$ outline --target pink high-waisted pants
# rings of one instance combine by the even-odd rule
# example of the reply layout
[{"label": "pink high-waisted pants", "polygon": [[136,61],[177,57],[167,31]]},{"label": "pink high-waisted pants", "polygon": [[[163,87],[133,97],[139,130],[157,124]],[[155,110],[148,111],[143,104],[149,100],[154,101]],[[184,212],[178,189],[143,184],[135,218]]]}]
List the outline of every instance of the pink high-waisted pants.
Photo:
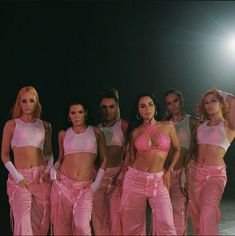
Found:
[{"label": "pink high-waisted pants", "polygon": [[[114,234],[117,235],[117,231],[120,229],[120,219],[118,218],[119,214],[118,215],[118,210],[120,206],[121,196],[121,188],[117,186],[117,187],[112,185],[113,179],[116,176],[120,169],[120,167],[115,167],[111,168],[107,168],[106,170],[100,186],[98,190],[96,191],[94,195],[92,215],[92,222],[95,234],[96,235],[108,235],[113,234],[112,231],[114,231]],[[110,193],[108,192],[111,188],[115,190]]]},{"label": "pink high-waisted pants", "polygon": [[173,210],[173,214],[174,222],[177,234],[178,235],[187,235],[187,197],[184,195],[183,194],[180,187],[181,169],[174,171],[174,173],[172,173],[171,180],[171,184],[169,192]]},{"label": "pink high-waisted pants", "polygon": [[219,235],[219,225],[221,213],[219,207],[220,203],[224,190],[227,181],[226,172],[226,166],[216,166],[204,165],[200,164],[193,160],[189,164],[187,172],[188,177],[189,193],[189,213],[191,217],[194,230],[195,234],[200,235]]},{"label": "pink high-waisted pants", "polygon": [[148,199],[150,205],[152,210],[152,235],[176,235],[176,232],[173,219],[173,213],[168,190],[167,189],[163,182],[163,171],[156,173],[149,173],[140,171],[130,167],[126,173],[123,186],[123,190],[121,203],[122,225],[123,235],[146,235],[146,200]]},{"label": "pink high-waisted pants", "polygon": [[54,235],[91,235],[91,227],[90,227],[92,207],[93,195],[92,189],[90,187],[90,181],[76,181],[69,178],[61,174],[61,180],[57,180],[53,181],[52,185],[51,194],[51,214],[52,228]]},{"label": "pink high-waisted pants", "polygon": [[17,169],[17,171],[23,175],[29,185],[28,189],[20,187],[15,183],[10,174],[9,175],[7,183],[7,191],[9,198],[9,202],[11,210],[13,233],[15,235],[47,235],[49,229],[50,211],[50,183],[43,182],[42,177],[45,170],[45,166],[38,166],[28,169]]}]

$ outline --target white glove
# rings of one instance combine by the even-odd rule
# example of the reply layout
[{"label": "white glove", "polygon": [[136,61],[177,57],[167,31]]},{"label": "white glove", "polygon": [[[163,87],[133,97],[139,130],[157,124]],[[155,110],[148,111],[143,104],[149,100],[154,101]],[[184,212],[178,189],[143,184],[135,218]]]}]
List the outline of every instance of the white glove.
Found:
[{"label": "white glove", "polygon": [[57,180],[57,170],[61,164],[61,163],[58,159],[55,164],[51,167],[50,172],[50,177],[51,181],[56,180]]},{"label": "white glove", "polygon": [[49,156],[47,156],[47,158],[48,162],[47,160],[47,166],[45,172],[46,173],[50,173],[50,169],[52,168],[54,160],[53,155],[53,154]]},{"label": "white glove", "polygon": [[5,163],[5,166],[13,178],[14,179],[15,183],[19,183],[20,181],[24,179],[24,176],[19,173],[16,169],[12,162],[10,161],[9,161]]},{"label": "white glove", "polygon": [[100,168],[98,171],[96,178],[94,182],[92,182],[91,187],[91,188],[93,191],[93,192],[97,191],[97,190],[99,187],[101,183],[103,177],[105,173],[105,170],[104,170]]}]

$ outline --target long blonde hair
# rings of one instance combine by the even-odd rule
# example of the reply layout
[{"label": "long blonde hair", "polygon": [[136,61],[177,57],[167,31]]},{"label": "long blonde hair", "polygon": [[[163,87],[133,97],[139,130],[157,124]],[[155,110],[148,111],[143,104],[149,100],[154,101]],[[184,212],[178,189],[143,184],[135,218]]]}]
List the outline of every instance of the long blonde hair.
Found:
[{"label": "long blonde hair", "polygon": [[228,112],[228,105],[224,100],[219,94],[218,89],[214,88],[205,92],[201,98],[200,99],[196,106],[195,111],[198,116],[200,120],[204,122],[205,121],[210,119],[208,118],[210,118],[205,109],[204,104],[205,97],[210,94],[212,94],[216,96],[222,106],[222,114],[225,119],[227,118]]},{"label": "long blonde hair", "polygon": [[12,119],[21,117],[22,113],[22,110],[20,106],[20,101],[21,97],[24,93],[29,92],[33,94],[36,98],[36,105],[35,110],[33,114],[34,118],[39,118],[41,114],[42,110],[41,105],[39,101],[39,97],[37,92],[35,88],[31,86],[25,86],[27,87],[22,87],[19,91],[13,108],[12,111]]}]

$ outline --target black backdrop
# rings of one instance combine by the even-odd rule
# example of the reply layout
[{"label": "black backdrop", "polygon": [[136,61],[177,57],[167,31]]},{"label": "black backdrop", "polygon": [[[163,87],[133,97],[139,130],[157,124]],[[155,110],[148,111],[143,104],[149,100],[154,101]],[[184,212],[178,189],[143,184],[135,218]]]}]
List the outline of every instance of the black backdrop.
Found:
[{"label": "black backdrop", "polygon": [[[131,1],[127,0],[119,1],[110,0],[102,1],[83,1],[0,1],[0,53],[1,65],[0,122],[1,132],[5,122],[9,117],[9,113],[20,87],[28,85],[32,85],[38,90],[43,110],[42,118],[51,122],[53,129],[53,150],[56,157],[57,151],[57,134],[61,126],[64,103],[70,97],[76,95],[87,96],[90,107],[90,115],[95,123],[98,119],[97,99],[100,92],[107,87],[114,87],[119,90],[121,111],[123,117],[129,120],[131,107],[137,94],[147,90],[157,94],[162,108],[164,110],[163,97],[164,92],[171,88],[177,88],[181,90],[185,99],[185,110],[192,114],[196,103],[203,91],[212,87],[216,87],[235,94],[234,78],[235,72],[235,60],[223,51],[221,42],[228,32],[234,31],[235,13],[235,2],[173,1]],[[1,234],[10,234],[9,219],[9,212],[5,186],[7,172],[1,163]],[[235,166],[235,148],[233,143],[226,156],[229,178],[224,197],[235,198],[234,186],[235,182],[234,172]]]}]

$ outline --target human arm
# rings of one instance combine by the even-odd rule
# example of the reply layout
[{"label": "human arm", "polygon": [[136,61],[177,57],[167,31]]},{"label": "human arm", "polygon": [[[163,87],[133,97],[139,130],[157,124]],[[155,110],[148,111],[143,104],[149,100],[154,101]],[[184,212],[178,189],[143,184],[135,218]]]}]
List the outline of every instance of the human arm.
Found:
[{"label": "human arm", "polygon": [[12,162],[11,163],[9,152],[10,154],[11,139],[12,139],[15,128],[15,122],[14,120],[10,120],[6,122],[6,123],[3,130],[2,142],[1,155],[2,162],[3,162],[7,170],[8,170],[16,184],[24,188],[28,188],[28,184],[23,175],[20,174],[15,167]]},{"label": "human arm", "polygon": [[164,182],[168,189],[170,188],[170,181],[171,175],[174,171],[174,167],[176,164],[179,158],[180,154],[180,143],[174,126],[172,122],[168,122],[169,124],[168,129],[169,127],[169,135],[171,142],[172,154],[172,158],[171,163],[170,163],[168,168],[164,175]]},{"label": "human arm", "polygon": [[98,189],[101,183],[103,177],[105,173],[106,168],[108,163],[108,157],[106,148],[105,139],[102,131],[98,127],[94,127],[94,132],[96,137],[98,149],[98,153],[101,160],[101,164],[99,168],[98,172],[94,181],[92,182],[91,187],[94,193],[97,189]]},{"label": "human arm", "polygon": [[229,126],[232,130],[235,130],[235,118],[234,120],[235,114],[235,96],[230,93],[224,92],[220,90],[218,90],[219,95],[221,96],[228,105],[228,114],[227,118]]},{"label": "human arm", "polygon": [[52,181],[54,180],[58,180],[56,179],[59,178],[59,172],[56,170],[59,168],[63,161],[64,156],[64,152],[63,143],[65,135],[65,131],[63,130],[62,130],[58,133],[58,143],[59,149],[58,158],[54,165],[52,167],[50,171],[50,177]]}]

